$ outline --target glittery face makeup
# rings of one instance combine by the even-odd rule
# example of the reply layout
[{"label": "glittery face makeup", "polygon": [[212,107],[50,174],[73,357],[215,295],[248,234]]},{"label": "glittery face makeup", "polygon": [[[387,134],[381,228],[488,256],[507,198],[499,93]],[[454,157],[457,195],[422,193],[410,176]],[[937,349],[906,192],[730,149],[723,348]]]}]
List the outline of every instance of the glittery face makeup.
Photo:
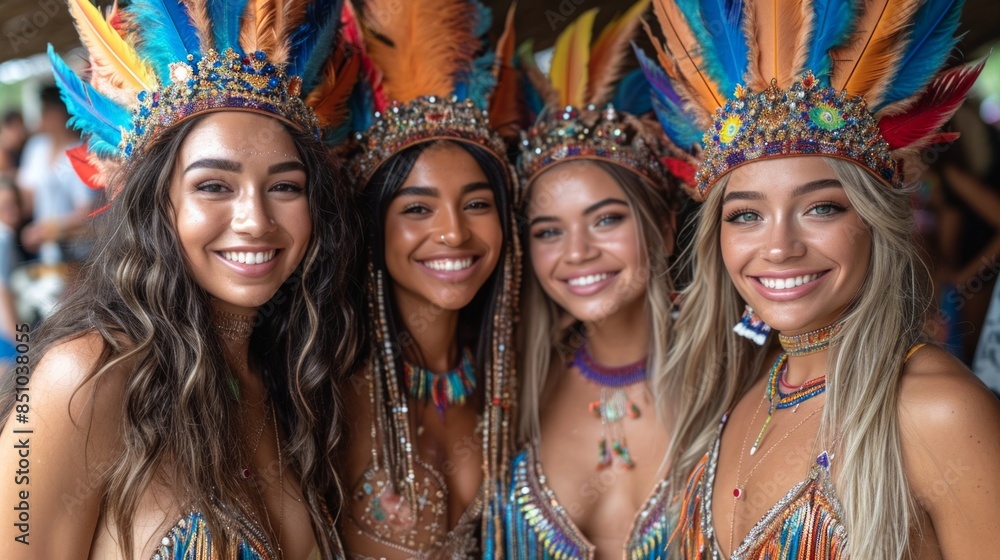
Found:
[{"label": "glittery face makeup", "polygon": [[502,247],[503,234],[495,199],[486,175],[470,154],[460,147],[444,144],[426,149],[417,159],[410,173],[389,204],[385,219],[385,261],[388,272],[394,282],[397,300],[409,310],[428,304],[447,310],[458,310],[468,305],[496,267]]},{"label": "glittery face makeup", "polygon": [[798,334],[833,324],[850,304],[864,282],[871,258],[871,238],[833,170],[820,158],[802,156],[751,162],[731,172],[723,198],[720,240],[723,259],[734,284],[741,295],[768,325],[784,334]]},{"label": "glittery face makeup", "polygon": [[279,124],[266,150],[247,145],[245,138],[278,122],[269,117],[243,112],[220,112],[205,116],[188,134],[179,150],[170,187],[170,196],[178,239],[190,272],[198,284],[221,303],[225,310],[238,313],[256,308],[269,300],[300,263],[311,237],[312,225],[306,190],[306,172],[290,135]]}]

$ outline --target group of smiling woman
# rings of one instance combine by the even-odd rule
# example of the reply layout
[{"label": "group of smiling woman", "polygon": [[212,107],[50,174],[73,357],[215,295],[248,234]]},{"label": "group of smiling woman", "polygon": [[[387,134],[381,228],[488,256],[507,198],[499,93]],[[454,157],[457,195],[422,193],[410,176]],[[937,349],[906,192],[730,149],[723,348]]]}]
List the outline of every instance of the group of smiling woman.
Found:
[{"label": "group of smiling woman", "polygon": [[[68,2],[92,65],[87,83],[50,51],[56,80],[87,144],[70,155],[84,180],[105,190],[108,205],[94,219],[98,243],[57,312],[36,330],[21,327],[26,351],[4,380],[0,442],[0,557],[24,559],[91,558],[203,559],[408,558],[960,559],[993,557],[1000,548],[1000,402],[963,366],[938,347],[920,343],[932,302],[928,274],[913,239],[911,193],[922,150],[951,140],[937,130],[962,101],[982,64],[942,69],[954,44],[961,1],[656,1],[647,26],[656,56],[628,46],[651,1],[641,0],[592,39],[595,10],[584,11],[557,39],[548,77],[535,65],[531,47],[515,48],[511,14],[494,48],[486,43],[491,13],[475,0],[365,1],[227,0],[135,0],[104,15],[86,0]],[[701,203],[690,223],[679,218],[686,197]],[[620,77],[633,51],[641,69]]]}]

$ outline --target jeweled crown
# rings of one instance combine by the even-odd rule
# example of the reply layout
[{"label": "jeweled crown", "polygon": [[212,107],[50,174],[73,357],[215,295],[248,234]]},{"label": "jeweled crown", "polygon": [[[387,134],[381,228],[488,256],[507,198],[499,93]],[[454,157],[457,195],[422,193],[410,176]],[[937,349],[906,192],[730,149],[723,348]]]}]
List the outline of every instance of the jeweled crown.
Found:
[{"label": "jeweled crown", "polygon": [[882,136],[877,122],[863,98],[829,88],[817,87],[818,82],[809,72],[802,79],[793,83],[788,90],[781,90],[774,80],[765,91],[754,93],[739,85],[734,94],[715,114],[712,127],[705,133],[703,161],[695,177],[699,194],[704,198],[710,188],[722,175],[747,162],[762,158],[804,155],[822,155],[851,160],[864,166],[891,187],[898,187],[901,183],[897,162],[893,160],[889,144]]},{"label": "jeweled crown", "polygon": [[501,161],[506,160],[506,149],[503,140],[490,126],[488,114],[470,99],[460,100],[454,97],[446,99],[436,96],[424,96],[405,104],[394,100],[384,111],[375,112],[374,122],[366,131],[355,133],[354,155],[349,159],[349,166],[362,185],[366,184],[380,167],[393,155],[413,145],[438,139],[465,142],[483,147],[491,152]]},{"label": "jeweled crown", "polygon": [[231,48],[222,53],[210,50],[197,60],[192,54],[184,61],[172,63],[170,67],[171,84],[157,91],[141,91],[137,97],[139,104],[135,111],[132,130],[123,136],[122,157],[130,157],[135,150],[167,128],[182,121],[190,116],[218,109],[236,109],[262,112],[279,118],[312,135],[318,140],[320,136],[319,122],[314,113],[299,97],[302,82],[300,76],[288,76],[285,63],[272,63],[262,50],[246,55],[237,54]]},{"label": "jeweled crown", "polygon": [[639,174],[654,187],[665,188],[669,180],[669,173],[659,158],[663,150],[658,135],[647,134],[638,118],[619,111],[609,104],[599,111],[593,104],[582,109],[569,106],[560,111],[550,111],[542,115],[524,136],[518,169],[525,188],[548,168],[562,162],[573,160],[595,160],[609,162]]}]

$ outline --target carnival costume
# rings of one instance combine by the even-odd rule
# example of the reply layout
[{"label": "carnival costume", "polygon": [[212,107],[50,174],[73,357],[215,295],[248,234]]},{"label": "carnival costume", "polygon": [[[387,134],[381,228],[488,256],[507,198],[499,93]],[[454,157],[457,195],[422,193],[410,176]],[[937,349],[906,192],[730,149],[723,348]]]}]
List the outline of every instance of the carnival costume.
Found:
[{"label": "carnival costume", "polygon": [[[644,184],[666,198],[674,196],[662,133],[654,122],[637,116],[651,111],[650,86],[639,70],[620,78],[630,40],[650,2],[642,0],[610,23],[591,45],[592,28],[597,9],[588,10],[566,28],[557,40],[548,79],[535,67],[531,52],[521,52],[519,61],[533,90],[529,98],[541,101],[536,106],[537,119],[523,138],[518,166],[522,188],[527,189],[538,176],[561,163],[578,159],[610,163],[642,177]],[[512,462],[512,481],[507,491],[505,522],[506,551],[510,558],[537,558],[586,559],[595,557],[596,549],[579,530],[546,482],[538,441],[528,441]],[[601,400],[588,404],[601,425],[602,436],[595,440],[595,469],[604,469],[619,461],[628,469],[634,464],[625,438],[628,420],[639,415],[638,407],[628,399],[624,388],[646,381],[646,360],[620,368],[605,368],[592,360],[584,343],[571,361],[587,379],[601,386]],[[668,483],[660,481],[636,515],[623,549],[625,559],[662,558],[669,531],[667,519]]]},{"label": "carnival costume", "polygon": [[[745,163],[760,159],[796,156],[820,156],[842,159],[859,165],[889,188],[901,187],[907,163],[929,146],[953,140],[953,136],[936,132],[963,100],[982,68],[981,63],[939,72],[954,45],[962,1],[877,0],[858,3],[845,0],[757,2],[662,1],[655,8],[666,45],[654,38],[659,64],[643,56],[640,61],[656,91],[656,109],[663,128],[676,145],[690,148],[689,154],[678,156],[690,164],[691,177],[702,200],[722,176]],[[832,453],[820,452],[804,479],[773,506],[731,553],[732,559],[832,559],[848,557],[848,536],[831,474]],[[688,480],[678,528],[671,541],[682,558],[722,558],[712,517],[712,497],[724,416],[714,444]],[[785,394],[779,387],[787,355],[823,350],[839,328],[834,325],[799,337],[780,337],[784,351],[771,369],[767,386],[768,415],[750,453],[755,453],[775,408],[792,407],[825,391],[825,376]],[[763,344],[768,332],[750,308],[736,331]],[[733,489],[734,500],[743,499],[743,488]]]},{"label": "carnival costume", "polygon": [[[514,363],[511,344],[519,274],[520,254],[516,238],[505,239],[506,249],[499,265],[501,287],[493,304],[492,339],[480,346],[488,347],[487,362],[476,364],[467,348],[457,369],[440,375],[406,362],[391,334],[390,322],[396,319],[386,299],[392,283],[370,252],[368,289],[372,352],[365,374],[372,413],[372,457],[362,477],[349,488],[347,529],[415,557],[491,557],[499,545],[492,536],[499,525],[499,505],[494,497],[509,464],[512,397],[514,389]],[[511,71],[509,62],[512,16],[496,53],[488,50],[484,37],[491,27],[492,13],[476,0],[429,0],[411,1],[365,0],[360,16],[350,13],[344,26],[348,41],[362,56],[361,77],[352,102],[352,127],[356,131],[344,154],[358,189],[363,191],[379,169],[401,151],[422,143],[448,141],[478,146],[497,159],[506,172],[508,198],[513,202],[513,173],[506,159],[506,146],[490,116],[504,98],[505,78]],[[409,402],[434,405],[443,420],[446,407],[464,403],[481,394],[484,407],[477,435],[482,437],[483,486],[455,527],[448,531],[448,491],[443,474],[417,456]],[[411,527],[395,528],[386,523],[392,507],[381,502],[391,492],[412,509],[414,522]],[[515,232],[513,216],[501,216],[510,221],[510,230]]]},{"label": "carnival costume", "polygon": [[[105,195],[111,205],[123,180],[117,175],[161,137],[166,131],[192,117],[216,111],[243,111],[267,115],[320,141],[323,128],[339,120],[353,83],[345,52],[334,48],[340,23],[339,2],[310,1],[183,0],[134,0],[125,8],[114,7],[106,17],[88,0],[69,0],[69,7],[82,41],[88,51],[92,75],[89,83],[81,80],[49,46],[55,78],[71,116],[70,125],[87,134],[87,143],[69,153],[75,169],[84,181],[93,188],[112,187]],[[215,515],[225,521],[231,558],[256,560],[280,557],[280,543],[271,543],[263,526],[239,508],[215,499]],[[153,556],[154,560],[210,558],[216,555],[204,512],[190,512],[166,532]],[[216,326],[220,336],[249,338],[251,326],[225,320]],[[250,468],[245,469],[242,477],[252,479]],[[278,443],[279,474],[282,454]]]}]

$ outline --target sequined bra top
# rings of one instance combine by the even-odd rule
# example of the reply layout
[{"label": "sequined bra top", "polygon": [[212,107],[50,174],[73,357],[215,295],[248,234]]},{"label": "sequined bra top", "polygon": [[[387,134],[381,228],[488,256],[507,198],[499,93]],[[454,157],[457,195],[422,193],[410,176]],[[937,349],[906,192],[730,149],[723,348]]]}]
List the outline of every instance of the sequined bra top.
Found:
[{"label": "sequined bra top", "polygon": [[[213,549],[212,538],[203,514],[196,512],[192,512],[182,519],[169,530],[152,556],[152,560],[205,560],[219,558],[219,550]],[[227,560],[269,560],[277,557],[263,532],[255,525],[239,517],[228,516],[229,522],[225,528],[233,535]]]},{"label": "sequined bra top", "polygon": [[[593,559],[596,550],[574,524],[549,487],[537,456],[536,445],[529,445],[512,460],[512,480],[505,503],[504,522],[505,547],[508,559],[557,560]],[[624,558],[631,560],[666,558],[665,548],[669,534],[666,506],[668,484],[664,480],[655,489],[636,517],[624,548]]]},{"label": "sequined bra top", "polygon": [[[732,553],[729,560],[837,560],[846,558],[847,536],[841,508],[830,475],[830,455],[823,451],[810,468],[806,479],[791,488],[752,528],[748,534]],[[727,416],[721,422],[713,447],[698,464],[690,476],[683,498],[676,534],[671,537],[671,546],[684,559],[717,560],[724,558],[716,539],[712,514],[712,498],[722,432]]]}]

